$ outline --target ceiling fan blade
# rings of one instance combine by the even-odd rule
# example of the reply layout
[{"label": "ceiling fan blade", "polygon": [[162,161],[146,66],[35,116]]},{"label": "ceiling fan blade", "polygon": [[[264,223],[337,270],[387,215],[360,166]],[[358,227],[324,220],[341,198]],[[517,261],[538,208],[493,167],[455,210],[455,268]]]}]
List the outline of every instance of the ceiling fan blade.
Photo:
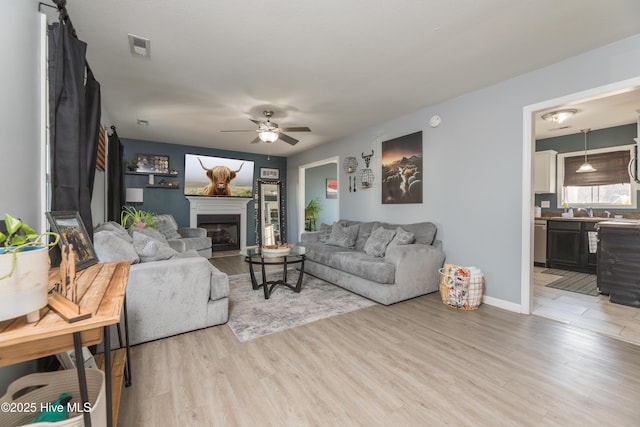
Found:
[{"label": "ceiling fan blade", "polygon": [[254,129],[250,130],[221,130],[221,132],[256,132],[256,130]]},{"label": "ceiling fan blade", "polygon": [[279,139],[280,139],[285,142],[291,144],[289,145],[294,145],[298,143],[299,142],[298,140],[287,135],[282,133],[279,134]]},{"label": "ceiling fan blade", "polygon": [[259,137],[256,137],[255,139],[251,141],[251,144],[258,143],[261,141]]},{"label": "ceiling fan blade", "polygon": [[284,128],[280,128],[281,131],[294,132],[311,132],[310,128],[308,127],[286,127]]},{"label": "ceiling fan blade", "polygon": [[258,125],[259,125],[264,122],[252,119],[249,119],[249,120]]}]

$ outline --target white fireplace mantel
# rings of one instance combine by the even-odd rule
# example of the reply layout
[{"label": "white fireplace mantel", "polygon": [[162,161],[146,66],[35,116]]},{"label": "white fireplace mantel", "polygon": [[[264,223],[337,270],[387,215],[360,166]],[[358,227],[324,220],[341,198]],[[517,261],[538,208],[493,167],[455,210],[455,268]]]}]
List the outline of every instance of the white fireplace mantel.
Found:
[{"label": "white fireplace mantel", "polygon": [[247,225],[247,205],[251,198],[221,197],[195,196],[186,196],[190,203],[190,227],[197,227],[197,219],[198,215],[205,215],[209,214],[216,215],[224,215],[231,214],[240,215],[240,250],[246,249]]}]

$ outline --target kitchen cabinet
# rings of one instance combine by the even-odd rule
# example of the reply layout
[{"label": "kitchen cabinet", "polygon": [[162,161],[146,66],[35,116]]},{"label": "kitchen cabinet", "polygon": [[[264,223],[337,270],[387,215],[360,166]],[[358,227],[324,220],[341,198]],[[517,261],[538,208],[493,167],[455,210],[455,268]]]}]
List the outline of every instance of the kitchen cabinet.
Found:
[{"label": "kitchen cabinet", "polygon": [[572,221],[558,221],[550,220],[547,224],[547,251],[548,267],[595,274],[597,266],[597,254],[589,252],[589,232],[595,232],[597,222],[585,222],[576,220]]},{"label": "kitchen cabinet", "polygon": [[597,286],[601,293],[609,294],[611,302],[637,307],[640,307],[640,225],[622,225],[608,222],[600,224],[598,233],[600,245],[598,255]]},{"label": "kitchen cabinet", "polygon": [[545,151],[535,152],[534,162],[533,191],[537,194],[541,194],[556,193],[556,164],[557,152],[553,150],[547,150]]}]

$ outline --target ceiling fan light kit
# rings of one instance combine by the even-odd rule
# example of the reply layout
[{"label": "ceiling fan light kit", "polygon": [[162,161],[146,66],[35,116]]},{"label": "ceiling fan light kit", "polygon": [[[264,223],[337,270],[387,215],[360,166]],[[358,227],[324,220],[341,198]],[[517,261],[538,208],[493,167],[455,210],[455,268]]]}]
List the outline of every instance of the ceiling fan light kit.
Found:
[{"label": "ceiling fan light kit", "polygon": [[265,110],[263,113],[266,119],[262,121],[251,119],[249,120],[258,125],[258,129],[232,130],[222,130],[222,132],[257,132],[258,136],[251,142],[254,143],[263,142],[270,143],[274,142],[279,139],[291,145],[296,145],[299,141],[283,132],[311,132],[310,128],[306,127],[281,127],[276,123],[271,121],[274,112],[270,110]]}]

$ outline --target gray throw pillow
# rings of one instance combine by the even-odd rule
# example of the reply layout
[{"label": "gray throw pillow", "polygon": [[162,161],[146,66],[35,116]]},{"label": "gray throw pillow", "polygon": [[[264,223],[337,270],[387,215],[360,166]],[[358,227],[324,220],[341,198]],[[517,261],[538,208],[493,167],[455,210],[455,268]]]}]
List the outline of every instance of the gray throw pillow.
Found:
[{"label": "gray throw pillow", "polygon": [[94,229],[94,232],[105,231],[112,232],[116,234],[129,242],[132,242],[132,240],[126,229],[118,223],[113,221],[109,221],[100,225]]},{"label": "gray throw pillow", "polygon": [[371,232],[371,233],[365,244],[364,251],[367,255],[377,257],[383,257],[385,253],[387,247],[394,237],[396,232],[394,230],[390,230],[380,227]]},{"label": "gray throw pillow", "polygon": [[142,262],[149,262],[170,259],[177,255],[177,251],[171,248],[167,243],[160,240],[157,240],[143,233],[137,232],[133,232],[132,236],[133,238],[133,245]]},{"label": "gray throw pillow", "polygon": [[319,241],[325,243],[330,237],[332,230],[332,226],[325,223],[321,223],[319,231]]},{"label": "gray throw pillow", "polygon": [[178,226],[174,219],[172,215],[164,214],[162,215],[157,215],[156,220],[157,218],[158,231],[165,236],[166,239],[180,239],[182,236],[177,232]]},{"label": "gray throw pillow", "polygon": [[395,236],[389,245],[404,245],[413,244],[415,241],[415,234],[411,232],[405,231],[402,227],[398,227],[395,231]]},{"label": "gray throw pillow", "polygon": [[145,228],[131,227],[129,230],[130,235],[133,237],[134,234],[137,233],[143,234],[153,239],[161,242],[167,245],[168,244],[164,235],[158,231],[152,228],[146,227]]},{"label": "gray throw pillow", "polygon": [[124,236],[130,240],[128,241],[117,233],[112,231],[103,230],[94,233],[94,247],[96,254],[101,262],[110,262],[127,260],[132,264],[138,263],[140,259],[131,241],[131,238],[126,234]]},{"label": "gray throw pillow", "polygon": [[332,227],[332,231],[328,240],[327,238],[326,244],[348,248],[354,248],[358,231],[359,224],[356,224],[349,227],[345,227],[336,222]]}]

